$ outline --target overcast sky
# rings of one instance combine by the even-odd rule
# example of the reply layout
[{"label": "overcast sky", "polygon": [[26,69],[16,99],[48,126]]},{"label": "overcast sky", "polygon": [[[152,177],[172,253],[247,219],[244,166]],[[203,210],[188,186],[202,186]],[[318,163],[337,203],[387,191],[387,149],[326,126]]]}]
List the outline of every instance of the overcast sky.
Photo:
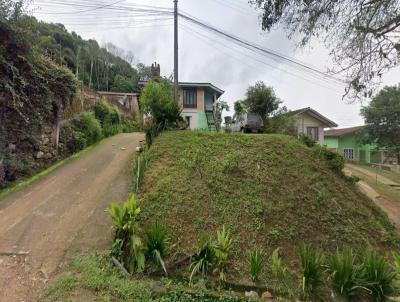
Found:
[{"label": "overcast sky", "polygon": [[[349,104],[342,101],[343,88],[334,84],[329,80],[310,79],[310,75],[299,71],[292,65],[284,64],[249,51],[183,20],[179,20],[179,81],[210,82],[226,91],[222,98],[232,105],[237,99],[243,99],[248,86],[262,80],[268,85],[273,86],[277,95],[289,109],[294,110],[305,107],[311,107],[343,127],[360,125],[364,122],[359,115],[360,103]],[[132,17],[130,11],[122,12],[105,8],[94,11],[82,12],[88,8],[65,6],[60,3],[96,3],[111,4],[118,0],[56,0],[36,0],[34,14],[39,19],[51,22],[62,22],[69,31],[74,30],[85,39],[94,38],[102,45],[108,41],[134,53],[136,62],[141,62],[149,65],[156,60],[160,64],[162,75],[169,76],[173,71],[173,21],[164,19],[150,23],[142,17]],[[179,5],[180,10],[235,35],[306,63],[325,72],[330,65],[328,52],[321,43],[314,41],[311,46],[300,50],[296,48],[296,41],[288,40],[284,32],[278,29],[270,33],[261,32],[259,13],[244,0],[180,0]],[[173,0],[127,0],[119,2],[116,6],[139,4],[173,8]],[[393,85],[398,83],[399,70],[393,70],[383,78],[383,85]]]}]

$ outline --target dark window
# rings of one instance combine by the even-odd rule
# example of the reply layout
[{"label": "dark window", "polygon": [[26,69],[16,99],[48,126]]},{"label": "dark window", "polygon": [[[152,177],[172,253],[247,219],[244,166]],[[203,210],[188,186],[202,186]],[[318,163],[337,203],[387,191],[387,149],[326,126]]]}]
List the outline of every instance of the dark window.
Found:
[{"label": "dark window", "polygon": [[314,141],[318,141],[319,139],[319,131],[318,127],[307,127],[307,135],[311,137]]},{"label": "dark window", "polygon": [[197,108],[197,90],[194,88],[190,88],[192,89],[184,89],[183,92],[183,107],[186,108]]}]

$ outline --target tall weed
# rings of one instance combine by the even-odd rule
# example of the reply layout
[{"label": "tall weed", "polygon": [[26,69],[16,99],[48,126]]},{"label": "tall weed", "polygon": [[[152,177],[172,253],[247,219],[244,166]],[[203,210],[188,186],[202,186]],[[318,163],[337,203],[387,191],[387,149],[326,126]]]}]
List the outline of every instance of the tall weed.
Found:
[{"label": "tall weed", "polygon": [[145,231],[147,239],[146,244],[146,256],[158,265],[160,265],[167,275],[167,270],[163,258],[165,257],[169,243],[169,239],[167,230],[164,226],[157,222],[157,223],[150,228]]},{"label": "tall weed", "polygon": [[301,243],[299,251],[300,251],[300,256],[302,267],[302,289],[303,293],[308,294],[315,294],[320,287],[323,283],[323,269],[324,257],[319,251],[312,248],[311,246],[304,243]]},{"label": "tall weed", "polygon": [[255,251],[251,251],[248,255],[248,260],[249,268],[251,279],[254,283],[258,281],[262,271],[264,260],[264,252],[261,250],[253,250]]}]

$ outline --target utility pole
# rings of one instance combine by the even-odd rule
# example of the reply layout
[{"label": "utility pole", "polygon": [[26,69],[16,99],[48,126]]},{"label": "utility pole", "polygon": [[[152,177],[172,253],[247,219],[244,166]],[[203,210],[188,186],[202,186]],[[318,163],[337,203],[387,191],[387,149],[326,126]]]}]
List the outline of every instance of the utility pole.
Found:
[{"label": "utility pole", "polygon": [[174,0],[174,96],[175,102],[179,103],[178,102],[179,97],[178,92],[178,64],[178,0]]}]

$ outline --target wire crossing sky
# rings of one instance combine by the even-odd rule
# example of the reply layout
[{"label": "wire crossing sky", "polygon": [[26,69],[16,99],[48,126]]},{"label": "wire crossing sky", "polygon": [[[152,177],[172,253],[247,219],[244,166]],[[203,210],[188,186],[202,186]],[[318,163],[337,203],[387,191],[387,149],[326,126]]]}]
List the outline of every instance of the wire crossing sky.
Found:
[{"label": "wire crossing sky", "polygon": [[[289,109],[296,109],[310,106],[334,120],[342,126],[351,126],[363,123],[359,115],[360,104],[347,105],[341,100],[345,85],[339,76],[326,72],[330,65],[328,53],[321,43],[315,42],[312,49],[306,51],[295,49],[296,41],[289,41],[281,28],[267,34],[261,31],[259,22],[260,11],[251,7],[246,0],[179,0],[179,27],[181,32],[179,38],[180,80],[212,82],[225,90],[225,99],[232,105],[235,100],[243,98],[248,85],[252,85],[259,79],[275,88],[277,94]],[[164,75],[169,76],[173,69],[173,0],[167,0],[73,0],[35,0],[31,8],[33,15],[44,21],[64,24],[68,30],[73,30],[85,39],[96,38],[101,44],[111,42],[135,54],[137,62],[149,64],[155,61],[159,62]],[[387,82],[392,83],[396,76],[390,76]]]}]

